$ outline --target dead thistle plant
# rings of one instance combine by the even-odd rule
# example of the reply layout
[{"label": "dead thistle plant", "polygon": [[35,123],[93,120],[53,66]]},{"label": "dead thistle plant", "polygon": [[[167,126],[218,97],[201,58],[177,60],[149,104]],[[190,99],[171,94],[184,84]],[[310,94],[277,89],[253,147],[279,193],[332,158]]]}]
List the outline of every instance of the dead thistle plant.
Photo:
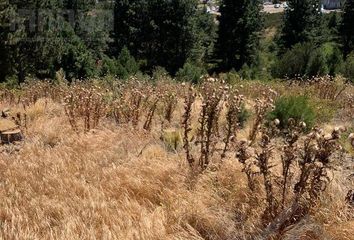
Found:
[{"label": "dead thistle plant", "polygon": [[192,170],[193,168],[194,170],[194,165],[195,159],[192,154],[191,151],[191,144],[190,133],[192,130],[191,126],[192,110],[193,103],[194,103],[196,98],[196,94],[192,86],[189,86],[184,102],[185,106],[184,107],[184,114],[182,118],[182,125],[184,130],[183,139],[183,147],[185,151],[186,155],[186,158]]},{"label": "dead thistle plant", "polygon": [[273,103],[273,99],[271,97],[267,97],[267,98],[260,99],[256,99],[255,110],[255,117],[249,136],[250,145],[252,145],[255,143],[256,139],[261,127],[265,120],[266,115],[269,110],[274,107]]}]

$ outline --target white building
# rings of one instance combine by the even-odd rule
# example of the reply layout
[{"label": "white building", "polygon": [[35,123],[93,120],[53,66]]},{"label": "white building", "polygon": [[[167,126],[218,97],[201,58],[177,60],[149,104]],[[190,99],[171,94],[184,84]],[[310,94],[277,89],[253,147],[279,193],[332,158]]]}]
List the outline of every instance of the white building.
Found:
[{"label": "white building", "polygon": [[344,1],[342,0],[322,0],[322,2],[324,9],[337,9],[341,8]]}]

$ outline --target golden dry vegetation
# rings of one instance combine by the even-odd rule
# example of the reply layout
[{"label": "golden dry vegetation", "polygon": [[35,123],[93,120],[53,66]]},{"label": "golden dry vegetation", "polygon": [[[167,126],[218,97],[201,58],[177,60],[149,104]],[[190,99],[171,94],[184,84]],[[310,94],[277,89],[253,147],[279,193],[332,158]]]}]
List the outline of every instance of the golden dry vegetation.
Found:
[{"label": "golden dry vegetation", "polygon": [[[227,240],[231,239],[354,239],[354,209],[348,192],[354,188],[352,145],[348,136],[353,129],[354,99],[354,87],[323,79],[311,84],[243,82],[230,86],[221,80],[208,78],[198,87],[161,80],[153,83],[131,80],[125,83],[111,82],[63,83],[31,82],[16,90],[1,89],[1,109],[11,109],[5,117],[18,125],[24,136],[24,141],[1,146],[0,162],[0,239],[9,239],[189,239]],[[289,121],[289,129],[282,133],[277,127],[278,121],[267,122],[266,113],[272,109],[274,100],[284,94],[305,94],[310,95],[319,115],[315,128],[305,133],[306,123]],[[245,107],[252,114],[242,127],[237,117]]]}]

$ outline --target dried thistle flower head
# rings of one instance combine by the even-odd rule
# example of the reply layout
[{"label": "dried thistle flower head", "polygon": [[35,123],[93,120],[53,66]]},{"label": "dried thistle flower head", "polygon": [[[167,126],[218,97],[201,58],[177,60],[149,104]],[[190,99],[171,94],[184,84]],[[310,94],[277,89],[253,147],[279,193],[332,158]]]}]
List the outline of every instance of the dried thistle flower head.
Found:
[{"label": "dried thistle flower head", "polygon": [[354,133],[350,133],[348,137],[349,140],[354,140]]},{"label": "dried thistle flower head", "polygon": [[275,119],[274,122],[275,125],[278,126],[280,125],[280,120],[279,119]]},{"label": "dried thistle flower head", "polygon": [[326,134],[324,137],[324,139],[328,141],[329,140],[333,139],[333,138],[332,134]]},{"label": "dried thistle flower head", "polygon": [[306,123],[302,121],[301,123],[300,121],[300,127],[304,129],[307,127]]},{"label": "dried thistle flower head", "polygon": [[349,137],[348,137],[353,148],[354,148],[354,133],[349,134]]}]

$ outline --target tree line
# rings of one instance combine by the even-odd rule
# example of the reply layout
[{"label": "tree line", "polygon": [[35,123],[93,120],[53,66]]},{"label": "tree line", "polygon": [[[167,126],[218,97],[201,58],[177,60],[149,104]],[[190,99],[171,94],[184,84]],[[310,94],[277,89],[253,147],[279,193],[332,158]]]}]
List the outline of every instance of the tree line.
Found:
[{"label": "tree line", "polygon": [[0,83],[12,79],[22,83],[28,75],[38,78],[54,78],[57,71],[62,70],[68,80],[88,78],[98,76],[113,75],[123,79],[138,72],[151,74],[158,68],[163,68],[170,74],[186,80],[198,81],[198,75],[208,72],[215,73],[233,71],[251,78],[257,78],[265,68],[270,77],[286,77],[322,75],[327,74],[334,75],[341,73],[349,77],[354,77],[354,0],[346,0],[342,13],[322,14],[319,0],[290,0],[276,35],[266,45],[263,40],[266,14],[262,12],[262,0],[219,0],[221,14],[217,16],[207,13],[205,6],[198,0],[100,0],[0,0]]}]

